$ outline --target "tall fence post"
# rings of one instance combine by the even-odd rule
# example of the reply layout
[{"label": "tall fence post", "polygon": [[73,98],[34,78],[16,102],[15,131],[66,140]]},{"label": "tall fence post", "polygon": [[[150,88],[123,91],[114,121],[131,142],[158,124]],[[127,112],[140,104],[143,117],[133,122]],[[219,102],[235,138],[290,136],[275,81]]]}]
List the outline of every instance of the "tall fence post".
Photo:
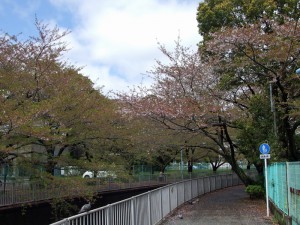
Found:
[{"label": "tall fence post", "polygon": [[288,216],[290,216],[290,208],[292,207],[291,203],[291,199],[290,184],[290,179],[289,172],[290,174],[289,167],[289,162],[286,162],[286,171],[287,187],[287,203],[288,207],[287,208]]}]

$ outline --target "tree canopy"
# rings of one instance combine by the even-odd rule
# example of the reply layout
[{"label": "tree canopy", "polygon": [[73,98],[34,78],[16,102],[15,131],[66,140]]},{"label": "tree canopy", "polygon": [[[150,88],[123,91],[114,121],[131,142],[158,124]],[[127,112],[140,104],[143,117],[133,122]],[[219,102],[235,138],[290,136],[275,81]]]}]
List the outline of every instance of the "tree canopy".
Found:
[{"label": "tree canopy", "polygon": [[[62,41],[68,31],[60,32],[57,27],[52,28],[36,20],[38,36],[24,41],[19,41],[17,36],[5,34],[0,35],[0,98],[1,102],[0,133],[0,161],[6,163],[25,154],[34,154],[33,149],[19,151],[26,146],[37,146],[44,151],[40,159],[44,158],[47,171],[52,173],[55,165],[69,165],[76,162],[71,160],[83,158],[90,160],[103,146],[107,146],[107,141],[117,137],[114,127],[118,118],[118,114],[115,102],[102,95],[100,90],[95,90],[91,81],[80,73],[80,68],[76,68],[63,60],[63,54],[67,49],[66,44]],[[64,154],[70,156],[64,158]],[[39,163],[44,163],[41,159]]]},{"label": "tree canopy", "polygon": [[237,28],[247,26],[247,25],[259,22],[263,25],[266,30],[269,29],[269,24],[270,20],[276,21],[282,23],[285,21],[293,20],[297,21],[299,17],[299,4],[297,0],[254,0],[250,1],[238,0],[206,0],[198,4],[197,17],[199,32],[206,39],[210,34],[220,30],[225,27]]},{"label": "tree canopy", "polygon": [[[299,122],[297,101],[299,94],[299,77],[295,74],[295,70],[299,67],[299,26],[298,22],[299,16],[299,10],[295,10],[300,5],[293,1],[274,1],[274,6],[267,10],[256,7],[254,11],[256,16],[249,21],[245,18],[245,24],[234,25],[226,24],[220,24],[215,30],[210,32],[202,31],[210,37],[200,45],[201,52],[208,57],[214,69],[215,76],[220,82],[221,93],[220,98],[241,108],[247,114],[247,122],[242,124],[244,131],[240,139],[249,138],[248,132],[261,135],[254,135],[256,143],[268,140],[272,145],[276,159],[299,160],[299,155],[296,130],[298,129]],[[247,146],[258,147],[253,143],[247,145],[244,139],[243,143]],[[199,11],[198,17],[206,16]]]}]

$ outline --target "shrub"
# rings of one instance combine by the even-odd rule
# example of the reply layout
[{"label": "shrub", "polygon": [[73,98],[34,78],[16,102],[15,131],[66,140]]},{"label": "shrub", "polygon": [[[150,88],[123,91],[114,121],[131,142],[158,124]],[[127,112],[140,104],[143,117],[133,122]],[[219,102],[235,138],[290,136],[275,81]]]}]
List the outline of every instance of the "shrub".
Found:
[{"label": "shrub", "polygon": [[264,187],[260,185],[248,185],[245,190],[250,196],[250,198],[262,198],[264,196],[265,192]]}]

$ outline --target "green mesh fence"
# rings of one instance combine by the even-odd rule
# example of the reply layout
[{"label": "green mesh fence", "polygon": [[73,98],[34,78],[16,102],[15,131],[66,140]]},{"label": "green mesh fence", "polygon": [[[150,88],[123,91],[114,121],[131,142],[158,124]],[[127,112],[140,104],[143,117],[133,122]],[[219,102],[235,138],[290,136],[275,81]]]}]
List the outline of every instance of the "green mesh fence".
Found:
[{"label": "green mesh fence", "polygon": [[287,215],[289,215],[292,219],[292,225],[300,225],[300,162],[289,162],[287,163],[276,163],[268,166],[268,189],[269,199],[281,210]]},{"label": "green mesh fence", "polygon": [[287,184],[286,167],[286,163],[277,163],[268,167],[268,187],[269,197],[274,203],[280,209],[286,214],[288,214],[288,201]]},{"label": "green mesh fence", "polygon": [[289,162],[291,163],[287,163],[287,174],[288,187],[289,191],[288,192],[289,210],[289,214],[292,218],[292,224],[300,224],[300,162]]}]

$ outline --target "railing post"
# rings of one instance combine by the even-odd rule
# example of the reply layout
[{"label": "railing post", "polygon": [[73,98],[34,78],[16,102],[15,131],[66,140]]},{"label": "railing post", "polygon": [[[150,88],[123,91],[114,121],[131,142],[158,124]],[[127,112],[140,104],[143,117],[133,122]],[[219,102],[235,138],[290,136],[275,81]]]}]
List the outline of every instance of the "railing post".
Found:
[{"label": "railing post", "polygon": [[64,222],[65,225],[70,225],[70,221],[67,217],[65,220],[65,224]]},{"label": "railing post", "polygon": [[170,194],[171,190],[170,186],[168,187],[169,199],[169,209],[168,213],[172,212],[171,211],[171,192]]},{"label": "railing post", "polygon": [[[191,200],[193,199],[193,180],[191,179]],[[192,201],[191,202],[192,202]]]},{"label": "railing post", "polygon": [[163,200],[162,189],[160,189],[160,194],[161,198],[160,201],[161,199],[160,204],[161,214],[161,218],[160,219],[164,218],[163,217]]},{"label": "railing post", "polygon": [[11,193],[10,197],[11,195],[10,199],[11,198],[10,202],[13,204],[15,203],[14,200],[15,187],[15,183],[13,183]]},{"label": "railing post", "polygon": [[110,224],[111,220],[111,208],[110,204],[109,204],[106,211],[106,225],[110,225],[111,223]]},{"label": "railing post", "polygon": [[135,225],[135,210],[136,206],[135,208],[136,204],[136,198],[132,198],[131,201],[131,225]]},{"label": "railing post", "polygon": [[198,177],[196,181],[196,185],[197,193],[196,191],[197,194],[197,198],[199,195],[199,187],[198,189],[199,186],[198,181],[199,183],[199,179]]},{"label": "railing post", "polygon": [[213,191],[217,190],[217,176],[219,175],[215,175],[214,180],[214,190]]},{"label": "railing post", "polygon": [[183,181],[183,199],[184,197],[183,202],[187,201],[185,199],[185,182],[187,181]]},{"label": "railing post", "polygon": [[151,202],[150,193],[148,193],[148,221],[149,225],[152,225],[151,210]]},{"label": "railing post", "polygon": [[224,188],[223,187],[223,175],[220,175],[220,189]]},{"label": "railing post", "polygon": [[176,190],[177,200],[176,206],[177,208],[179,203],[178,200],[178,186],[177,184]]}]

